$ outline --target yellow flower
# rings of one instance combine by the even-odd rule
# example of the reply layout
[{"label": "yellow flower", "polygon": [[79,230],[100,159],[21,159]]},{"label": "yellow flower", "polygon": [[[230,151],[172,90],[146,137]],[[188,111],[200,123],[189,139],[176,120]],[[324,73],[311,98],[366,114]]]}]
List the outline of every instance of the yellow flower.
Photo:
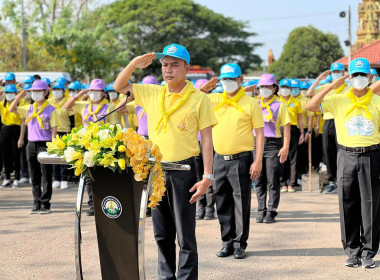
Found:
[{"label": "yellow flower", "polygon": [[82,159],[83,156],[81,152],[76,152],[75,154],[74,152],[73,159],[73,160],[77,160]]},{"label": "yellow flower", "polygon": [[124,145],[120,145],[118,148],[118,151],[121,152],[121,153],[126,151],[127,149]]},{"label": "yellow flower", "polygon": [[116,140],[120,141],[121,139],[122,141],[123,133],[124,132],[119,131],[118,133],[117,131],[116,137],[115,135]]},{"label": "yellow flower", "polygon": [[118,160],[113,157],[113,153],[109,153],[104,155],[104,158],[99,161],[99,164],[104,166],[105,167],[111,166],[115,166],[115,162]]},{"label": "yellow flower", "polygon": [[83,159],[80,159],[75,162],[75,166],[78,168],[83,166]]},{"label": "yellow flower", "polygon": [[118,162],[119,167],[123,170],[125,170],[126,164],[126,163],[125,159],[119,159]]},{"label": "yellow flower", "polygon": [[100,145],[99,141],[96,140],[91,142],[89,147],[88,150],[96,153],[100,153],[101,143]]},{"label": "yellow flower", "polygon": [[109,148],[111,148],[113,151],[115,148],[117,143],[116,139],[112,138],[108,138],[100,142],[102,143],[104,147]]},{"label": "yellow flower", "polygon": [[130,151],[127,147],[125,152],[127,157],[132,157],[133,155],[131,151]]},{"label": "yellow flower", "polygon": [[82,173],[83,169],[82,167],[77,167],[75,170],[75,175],[78,176]]}]

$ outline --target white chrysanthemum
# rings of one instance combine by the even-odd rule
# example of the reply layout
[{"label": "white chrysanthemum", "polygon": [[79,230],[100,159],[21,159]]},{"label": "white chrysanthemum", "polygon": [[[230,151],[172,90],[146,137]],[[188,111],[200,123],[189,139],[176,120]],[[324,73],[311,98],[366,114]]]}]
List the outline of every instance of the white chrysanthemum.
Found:
[{"label": "white chrysanthemum", "polygon": [[73,157],[73,156],[75,153],[76,152],[74,148],[70,147],[69,147],[64,151],[64,155],[66,162],[70,162],[74,160]]},{"label": "white chrysanthemum", "polygon": [[99,135],[100,140],[103,141],[107,139],[108,138],[109,138],[110,131],[106,129],[102,129],[104,130],[100,130],[97,135],[98,137]]},{"label": "white chrysanthemum", "polygon": [[83,158],[83,164],[88,167],[93,167],[95,164],[95,160],[96,154],[97,153],[88,151],[84,153]]},{"label": "white chrysanthemum", "polygon": [[86,128],[81,128],[77,133],[78,137],[82,137],[86,134],[87,130]]}]

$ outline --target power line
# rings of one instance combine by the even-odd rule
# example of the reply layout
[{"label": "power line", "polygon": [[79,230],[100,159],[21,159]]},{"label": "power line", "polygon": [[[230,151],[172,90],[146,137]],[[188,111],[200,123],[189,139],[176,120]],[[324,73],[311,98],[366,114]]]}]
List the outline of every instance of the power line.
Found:
[{"label": "power line", "polygon": [[253,16],[252,22],[259,21],[271,21],[284,20],[293,19],[291,20],[302,18],[318,17],[322,16],[333,15],[339,15],[339,12],[331,12],[327,13],[322,13],[308,14],[294,15],[278,17],[270,17],[254,18]]}]

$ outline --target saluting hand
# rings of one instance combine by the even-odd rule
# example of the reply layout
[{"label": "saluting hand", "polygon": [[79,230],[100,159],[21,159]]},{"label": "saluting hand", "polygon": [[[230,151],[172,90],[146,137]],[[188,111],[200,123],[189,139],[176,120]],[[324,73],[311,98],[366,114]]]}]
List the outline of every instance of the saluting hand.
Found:
[{"label": "saluting hand", "polygon": [[211,184],[211,182],[209,179],[205,178],[203,180],[196,183],[189,191],[189,192],[193,192],[196,191],[192,196],[189,202],[192,204],[196,202],[200,197],[206,193]]},{"label": "saluting hand", "polygon": [[323,72],[317,77],[316,81],[320,81],[327,78],[330,74],[330,70],[327,70]]},{"label": "saluting hand", "polygon": [[201,86],[200,90],[206,93],[210,92],[215,88],[217,87],[218,79],[219,78],[215,77],[211,79],[210,79],[207,83]]},{"label": "saluting hand", "polygon": [[346,79],[348,78],[349,74],[346,74],[346,75],[338,79],[331,84],[332,89],[337,89],[339,88],[344,84]]},{"label": "saluting hand", "polygon": [[253,92],[257,86],[258,85],[252,85],[250,86],[244,87],[244,91],[247,92]]},{"label": "saluting hand", "polygon": [[145,68],[149,66],[152,62],[156,55],[153,51],[152,53],[148,53],[141,56],[135,57],[131,62],[132,66],[136,68]]},{"label": "saluting hand", "polygon": [[74,98],[76,100],[78,100],[84,96],[89,90],[90,89],[83,89],[85,90],[81,90]]},{"label": "saluting hand", "polygon": [[26,96],[27,92],[26,90],[22,90],[17,96],[18,99],[19,97],[19,101],[20,100]]}]

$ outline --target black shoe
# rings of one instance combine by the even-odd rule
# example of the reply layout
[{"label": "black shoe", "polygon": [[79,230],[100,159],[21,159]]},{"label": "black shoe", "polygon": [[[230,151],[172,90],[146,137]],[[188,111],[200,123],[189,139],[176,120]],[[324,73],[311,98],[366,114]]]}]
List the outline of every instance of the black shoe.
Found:
[{"label": "black shoe", "polygon": [[231,249],[229,249],[224,247],[216,254],[218,257],[222,257],[223,258],[229,256],[233,254],[233,250]]},{"label": "black shoe", "polygon": [[360,263],[360,258],[357,256],[352,256],[348,258],[345,262],[345,266],[350,267],[357,267],[359,266],[361,262]]},{"label": "black shoe", "polygon": [[40,210],[39,209],[39,214],[50,214],[51,213],[50,208],[46,207],[47,206],[42,206]]},{"label": "black shoe", "polygon": [[32,214],[39,214],[40,208],[40,206],[38,205],[34,205],[32,209],[31,209],[29,213]]},{"label": "black shoe", "polygon": [[204,215],[196,215],[196,220],[203,220],[204,219]]},{"label": "black shoe", "polygon": [[87,216],[94,216],[94,210],[95,209],[91,208],[86,212]]},{"label": "black shoe", "polygon": [[277,212],[273,211],[268,211],[263,220],[264,223],[274,223],[275,221],[275,217],[277,216]]},{"label": "black shoe", "polygon": [[212,220],[216,219],[216,218],[214,214],[207,214],[204,216],[204,220]]},{"label": "black shoe", "polygon": [[362,263],[362,267],[365,268],[374,268],[376,266],[375,263],[372,258],[368,257],[364,257],[366,258],[362,258],[361,263]]},{"label": "black shoe", "polygon": [[146,217],[151,217],[152,215],[151,209],[149,206],[146,211]]},{"label": "black shoe", "polygon": [[237,259],[244,259],[246,256],[245,251],[239,248],[235,248],[234,251],[234,258]]},{"label": "black shoe", "polygon": [[264,216],[266,215],[266,210],[262,210],[264,211],[257,211],[256,222],[257,223],[263,223]]}]

